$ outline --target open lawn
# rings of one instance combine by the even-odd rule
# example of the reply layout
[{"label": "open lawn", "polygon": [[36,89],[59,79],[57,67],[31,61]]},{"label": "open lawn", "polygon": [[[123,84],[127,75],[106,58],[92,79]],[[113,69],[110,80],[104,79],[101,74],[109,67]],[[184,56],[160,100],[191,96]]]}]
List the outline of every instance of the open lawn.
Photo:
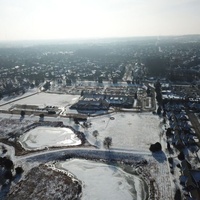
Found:
[{"label": "open lawn", "polygon": [[[103,141],[105,137],[111,137],[113,143],[112,148],[142,150],[148,150],[151,144],[156,142],[160,142],[160,131],[161,131],[159,126],[160,122],[158,115],[152,115],[152,113],[126,113],[120,112],[122,113],[117,113],[91,118],[88,120],[91,124],[91,127],[81,131],[84,131],[89,142],[95,145],[99,148],[103,148]],[[95,129],[100,133],[96,140],[92,134]]]}]

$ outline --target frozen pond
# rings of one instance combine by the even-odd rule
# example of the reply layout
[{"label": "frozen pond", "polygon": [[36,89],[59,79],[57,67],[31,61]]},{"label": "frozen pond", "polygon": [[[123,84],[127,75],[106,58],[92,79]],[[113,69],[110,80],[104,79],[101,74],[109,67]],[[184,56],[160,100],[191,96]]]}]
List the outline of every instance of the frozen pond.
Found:
[{"label": "frozen pond", "polygon": [[82,183],[83,192],[82,199],[85,200],[100,200],[104,199],[115,200],[142,200],[146,199],[145,185],[143,181],[136,175],[131,174],[124,171],[119,167],[98,162],[78,159],[73,159],[64,162],[58,163],[56,167],[60,169],[66,170],[75,175]]},{"label": "frozen pond", "polygon": [[28,150],[32,150],[43,149],[47,147],[70,146],[80,145],[82,141],[78,138],[77,137],[72,130],[68,128],[52,127],[37,127],[22,135],[19,139],[19,140],[23,147]]}]

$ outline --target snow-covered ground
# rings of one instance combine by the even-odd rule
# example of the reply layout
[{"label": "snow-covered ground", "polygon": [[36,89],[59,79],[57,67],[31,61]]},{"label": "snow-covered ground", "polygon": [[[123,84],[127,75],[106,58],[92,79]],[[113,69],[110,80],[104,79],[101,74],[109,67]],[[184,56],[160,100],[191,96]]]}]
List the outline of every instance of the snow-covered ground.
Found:
[{"label": "snow-covered ground", "polygon": [[[44,121],[62,121],[66,125],[72,126],[76,130],[84,132],[89,142],[98,147],[102,152],[104,148],[103,141],[105,137],[112,137],[111,153],[113,151],[128,152],[139,155],[137,152],[144,153],[149,153],[150,144],[157,142],[162,142],[160,120],[158,116],[151,113],[120,112],[111,114],[93,117],[89,117],[88,122],[92,124],[87,129],[80,125],[75,124],[73,120],[61,116],[57,117],[51,117],[45,116]],[[133,175],[125,173],[124,171],[119,168],[97,162],[82,160],[72,160],[69,162],[60,163],[60,168],[65,168],[77,176],[77,178],[84,183],[83,194],[83,199],[97,199],[96,197],[101,197],[99,199],[141,199],[140,193],[142,193],[142,181]],[[38,130],[39,127],[29,132],[25,133],[20,139],[21,142],[26,149],[39,149],[54,146],[60,146],[77,145],[81,143],[81,142],[70,129],[65,130],[60,128],[46,127],[46,129]],[[13,102],[12,104],[26,104],[43,106],[46,105],[52,106],[52,105],[64,108],[68,107],[73,103],[78,100],[79,96],[58,94],[41,93]],[[170,178],[168,164],[167,160],[158,161],[153,158],[152,166],[148,169],[150,172],[149,177],[153,178],[156,182],[162,199],[171,199],[171,189],[172,181]],[[29,115],[31,116],[26,115],[22,122],[19,119],[19,115],[13,115],[1,113],[0,115],[3,133],[6,127],[7,133],[11,131],[10,124],[15,122],[13,130],[15,130],[18,126],[22,127],[31,123],[39,120],[39,116]],[[51,157],[46,150],[40,157]],[[127,180],[134,180],[136,193],[131,190],[135,187]],[[96,129],[99,134],[96,140],[94,137],[93,133]],[[9,105],[1,106],[6,109],[10,108],[11,104]],[[27,167],[27,163],[22,163],[23,168]],[[54,157],[61,154],[59,151]],[[32,163],[29,163],[31,168]],[[76,150],[73,148],[72,152]],[[103,181],[99,183],[100,179]],[[117,196],[110,196],[109,195],[116,195]],[[102,195],[108,195],[108,196],[100,196]],[[18,157],[17,160],[21,161]],[[63,156],[65,153],[63,150]]]},{"label": "snow-covered ground", "polygon": [[[20,132],[23,127],[27,126],[33,123],[33,121],[28,119],[22,120],[20,122],[20,117],[18,116],[10,118],[9,115],[3,114],[1,114],[0,117],[0,138],[5,137],[5,138],[9,137],[9,133],[13,133]],[[6,118],[7,116],[9,118]],[[4,117],[5,115],[6,117]]]},{"label": "snow-covered ground", "polygon": [[[91,127],[87,128],[83,128],[81,125],[77,125],[71,120],[67,118],[57,117],[58,118],[45,116],[44,121],[61,121],[67,126],[72,126],[75,130],[84,132],[87,139],[91,144],[96,146],[99,148],[104,148],[103,141],[105,137],[112,137],[112,143],[111,149],[130,150],[149,151],[150,144],[157,142],[160,142],[160,134],[161,130],[159,117],[156,115],[152,115],[152,113],[136,113],[122,112],[118,113],[114,113],[106,115],[91,117],[87,120],[91,123]],[[11,120],[19,120],[19,116],[15,115],[4,114],[0,114],[0,118],[7,118]],[[25,116],[25,120],[31,121],[35,122],[39,120],[38,116]],[[97,130],[99,134],[96,140],[92,134],[94,130]],[[33,144],[37,146],[39,144]],[[36,142],[41,142],[37,140]],[[53,144],[56,145],[56,142]],[[48,146],[48,144],[45,145]]]},{"label": "snow-covered ground", "polygon": [[104,199],[115,200],[130,200],[132,199],[137,200],[144,199],[145,195],[144,183],[138,176],[127,173],[120,168],[112,165],[108,165],[103,163],[85,160],[73,159],[57,164],[57,168],[63,169],[67,170],[73,174],[82,182],[83,186],[83,193],[82,200],[100,200]]},{"label": "snow-covered ground", "polygon": [[[28,96],[27,98],[20,99],[14,102],[12,102],[9,104],[2,106],[1,107],[2,110],[7,110],[12,106],[15,104],[19,104],[24,105],[24,104],[29,105],[34,105],[43,107],[48,106],[56,106],[60,108],[61,108],[72,105],[74,103],[78,100],[79,96],[80,95],[73,95],[61,94],[43,93],[39,93],[32,96]],[[2,100],[0,103],[3,104]],[[13,98],[12,100],[14,100]]]},{"label": "snow-covered ground", "polygon": [[[94,117],[87,120],[92,124],[90,128],[86,129],[80,128],[80,130],[84,132],[86,136],[90,143],[95,145],[99,148],[103,148],[103,141],[105,137],[112,137],[113,144],[112,148],[126,149],[133,150],[131,149],[138,150],[143,150],[141,151],[147,150],[149,151],[150,144],[157,142],[160,142],[160,122],[159,117],[150,113],[135,113],[122,112],[118,113],[115,113],[108,115]],[[92,134],[95,129],[100,133],[96,140]]]},{"label": "snow-covered ground", "polygon": [[68,128],[52,127],[37,127],[34,129],[30,130],[30,131],[23,134],[19,139],[20,142],[25,149],[30,150],[44,149],[44,148],[48,147],[69,146],[81,145],[81,140],[78,138],[77,137],[72,130]]},{"label": "snow-covered ground", "polygon": [[38,92],[40,90],[37,88],[33,88],[35,89],[30,89],[25,93],[21,95],[11,96],[7,96],[3,97],[0,101],[0,105],[4,105],[3,104],[11,102],[18,99],[28,97],[28,96]]}]

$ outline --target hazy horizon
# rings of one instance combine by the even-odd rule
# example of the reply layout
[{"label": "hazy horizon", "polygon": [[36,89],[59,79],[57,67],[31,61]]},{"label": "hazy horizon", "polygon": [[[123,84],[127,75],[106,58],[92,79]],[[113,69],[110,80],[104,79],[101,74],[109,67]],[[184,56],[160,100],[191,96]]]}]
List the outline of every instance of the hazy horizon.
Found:
[{"label": "hazy horizon", "polygon": [[139,0],[98,0],[94,1],[90,0],[36,0],[8,0],[10,1],[0,0],[0,41],[11,41],[58,40],[80,40],[95,39],[139,37],[152,36],[174,36],[185,35],[200,34],[200,15],[199,10],[200,4],[200,0]]}]

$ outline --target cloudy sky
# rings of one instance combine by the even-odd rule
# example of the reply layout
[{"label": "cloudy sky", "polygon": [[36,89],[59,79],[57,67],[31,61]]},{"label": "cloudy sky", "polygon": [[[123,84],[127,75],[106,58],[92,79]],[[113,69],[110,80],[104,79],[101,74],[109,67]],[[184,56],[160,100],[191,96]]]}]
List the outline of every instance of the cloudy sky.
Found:
[{"label": "cloudy sky", "polygon": [[172,35],[195,34],[200,34],[200,0],[0,0],[0,40],[30,40],[47,39],[94,38],[117,37],[146,36]]}]

